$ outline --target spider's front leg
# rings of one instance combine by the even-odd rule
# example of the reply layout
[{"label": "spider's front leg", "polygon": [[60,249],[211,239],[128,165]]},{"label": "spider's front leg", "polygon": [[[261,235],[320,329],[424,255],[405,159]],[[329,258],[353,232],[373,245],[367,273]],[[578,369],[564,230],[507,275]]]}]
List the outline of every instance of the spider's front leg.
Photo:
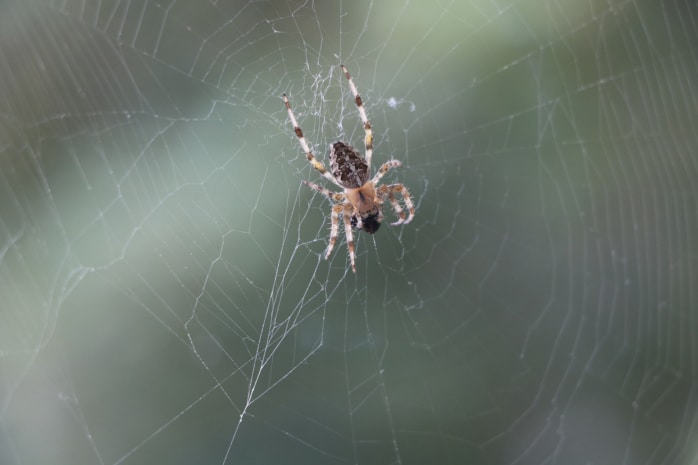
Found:
[{"label": "spider's front leg", "polygon": [[347,241],[347,245],[352,269],[353,272],[356,273],[355,260],[355,252],[352,229],[352,220],[353,208],[351,204],[344,204],[343,206],[344,213],[343,217],[345,228],[345,233]]},{"label": "spider's front leg", "polygon": [[332,206],[331,217],[331,229],[330,236],[327,249],[325,255],[325,259],[328,259],[334,247],[338,235],[339,225],[339,214],[344,208],[342,204],[336,204]]},{"label": "spider's front leg", "polygon": [[[415,208],[408,190],[403,184],[393,184],[391,185],[381,185],[378,189],[379,196],[383,199],[387,197],[396,213],[399,217],[398,221],[391,223],[391,226],[396,226],[402,224],[407,224],[413,220]],[[395,196],[396,192],[401,194],[406,207],[407,207],[409,214],[406,218],[404,210],[400,205]]]},{"label": "spider's front leg", "polygon": [[327,250],[325,254],[325,259],[328,259],[336,243],[339,230],[339,214],[343,212],[343,220],[345,228],[345,232],[352,271],[356,274],[355,259],[355,252],[351,222],[353,207],[349,204],[336,204],[332,206],[331,219],[331,228],[330,237]]}]

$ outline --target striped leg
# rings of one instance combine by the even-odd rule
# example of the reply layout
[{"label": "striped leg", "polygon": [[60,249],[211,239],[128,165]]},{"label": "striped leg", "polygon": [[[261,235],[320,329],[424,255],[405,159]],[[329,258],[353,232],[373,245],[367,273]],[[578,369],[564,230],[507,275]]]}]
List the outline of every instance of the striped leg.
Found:
[{"label": "striped leg", "polygon": [[341,64],[341,67],[348,81],[363,124],[365,131],[365,157],[370,171],[373,147],[373,143],[372,128],[363,105],[361,96],[359,95],[358,90],[345,66]]},{"label": "striped leg", "polygon": [[342,193],[333,192],[325,188],[311,182],[304,180],[302,182],[314,190],[324,195],[329,199],[336,202],[341,203],[345,202],[347,197]]},{"label": "striped leg", "polygon": [[344,213],[343,217],[345,228],[345,232],[351,265],[353,273],[356,273],[355,260],[355,250],[353,238],[351,222],[351,218],[353,211],[353,207],[349,204],[344,204]]},{"label": "striped leg", "polygon": [[302,148],[305,152],[308,160],[312,166],[326,178],[338,186],[343,188],[326,168],[323,163],[316,159],[311,151],[300,127],[299,126],[288,100],[286,94],[283,94],[283,100],[287,109],[289,117],[293,126],[296,135]]},{"label": "striped leg", "polygon": [[[407,224],[413,220],[415,209],[408,190],[403,184],[393,184],[391,185],[381,185],[378,190],[379,196],[383,198],[387,197],[396,213],[399,217],[398,221],[391,223],[391,226],[396,226],[402,224]],[[409,214],[407,218],[403,209],[396,198],[394,193],[400,193],[402,197]]]},{"label": "striped leg", "polygon": [[325,259],[328,259],[333,249],[337,239],[339,227],[339,214],[344,208],[342,204],[333,205],[331,215],[331,229],[328,247],[325,254]]},{"label": "striped leg", "polygon": [[403,164],[398,160],[390,160],[382,165],[379,169],[374,177],[371,181],[375,186],[384,175],[388,171],[393,168],[399,167]]}]

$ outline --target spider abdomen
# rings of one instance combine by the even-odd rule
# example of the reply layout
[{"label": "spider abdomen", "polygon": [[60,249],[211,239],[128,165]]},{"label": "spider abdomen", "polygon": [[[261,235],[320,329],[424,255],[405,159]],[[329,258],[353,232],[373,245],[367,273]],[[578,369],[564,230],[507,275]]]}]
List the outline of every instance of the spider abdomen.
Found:
[{"label": "spider abdomen", "polygon": [[364,185],[369,179],[369,167],[367,161],[361,155],[361,154],[350,145],[341,141],[337,141],[332,144],[330,152],[330,169],[332,174],[339,183],[344,187],[350,189],[358,188]]}]

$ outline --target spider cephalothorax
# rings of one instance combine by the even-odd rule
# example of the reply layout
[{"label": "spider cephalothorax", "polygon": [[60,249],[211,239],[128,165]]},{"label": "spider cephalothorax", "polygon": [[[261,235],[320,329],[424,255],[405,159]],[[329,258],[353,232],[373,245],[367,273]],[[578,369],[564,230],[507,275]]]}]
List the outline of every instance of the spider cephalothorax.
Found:
[{"label": "spider cephalothorax", "polygon": [[[352,79],[345,67],[340,65],[348,81],[365,130],[365,158],[349,144],[339,141],[333,143],[330,150],[330,171],[313,155],[291,108],[286,93],[282,96],[296,135],[311,165],[325,177],[343,190],[343,192],[333,192],[312,182],[302,181],[308,186],[327,197],[334,202],[331,214],[331,229],[329,242],[325,257],[328,258],[336,242],[339,228],[339,215],[342,213],[352,270],[356,273],[352,227],[373,234],[378,230],[382,221],[382,204],[387,198],[400,219],[390,225],[407,224],[413,219],[415,210],[408,189],[402,184],[376,185],[388,170],[402,165],[399,160],[391,160],[383,164],[371,180],[370,173],[373,144],[372,128],[363,106],[362,100]],[[396,192],[401,194],[409,213],[407,217],[395,196]]]}]

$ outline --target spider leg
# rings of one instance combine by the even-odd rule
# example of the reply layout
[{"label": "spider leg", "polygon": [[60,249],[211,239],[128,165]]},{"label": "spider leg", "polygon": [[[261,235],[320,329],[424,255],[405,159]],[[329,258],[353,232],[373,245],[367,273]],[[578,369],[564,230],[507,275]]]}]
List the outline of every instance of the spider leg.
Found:
[{"label": "spider leg", "polygon": [[345,232],[351,265],[353,273],[356,273],[355,260],[355,250],[352,231],[351,221],[351,217],[353,212],[353,208],[351,204],[344,204],[343,209],[344,209],[343,216],[344,224],[345,228]]},{"label": "spider leg", "polygon": [[337,239],[339,227],[339,214],[345,207],[341,204],[336,204],[332,206],[331,217],[331,229],[329,241],[327,249],[325,255],[325,259],[328,259],[333,249]]},{"label": "spider leg", "polygon": [[307,158],[311,165],[325,177],[339,187],[344,188],[333,176],[330,172],[328,172],[324,164],[318,160],[313,154],[305,138],[292,110],[286,94],[283,94],[283,100],[287,109],[289,117],[293,126],[296,135],[302,148],[305,152]]},{"label": "spider leg", "polygon": [[390,160],[382,165],[377,172],[371,181],[375,186],[386,172],[393,168],[399,167],[403,164],[398,160]]},{"label": "spider leg", "polygon": [[302,182],[312,189],[324,195],[331,200],[339,203],[343,203],[346,199],[344,194],[342,193],[333,192],[323,187],[308,181],[302,179]]},{"label": "spider leg", "polygon": [[365,109],[362,102],[362,99],[349,73],[344,65],[342,63],[341,67],[348,81],[364,127],[365,133],[365,156],[369,170],[370,171],[373,146],[373,141],[372,128],[367,116]]},{"label": "spider leg", "polygon": [[[415,209],[408,190],[403,184],[394,184],[390,185],[381,185],[378,189],[379,196],[383,198],[387,197],[396,213],[399,217],[398,221],[391,223],[391,226],[396,226],[402,224],[406,224],[412,221]],[[396,192],[401,194],[406,207],[410,214],[406,217],[404,210],[400,205],[395,196]]]}]

